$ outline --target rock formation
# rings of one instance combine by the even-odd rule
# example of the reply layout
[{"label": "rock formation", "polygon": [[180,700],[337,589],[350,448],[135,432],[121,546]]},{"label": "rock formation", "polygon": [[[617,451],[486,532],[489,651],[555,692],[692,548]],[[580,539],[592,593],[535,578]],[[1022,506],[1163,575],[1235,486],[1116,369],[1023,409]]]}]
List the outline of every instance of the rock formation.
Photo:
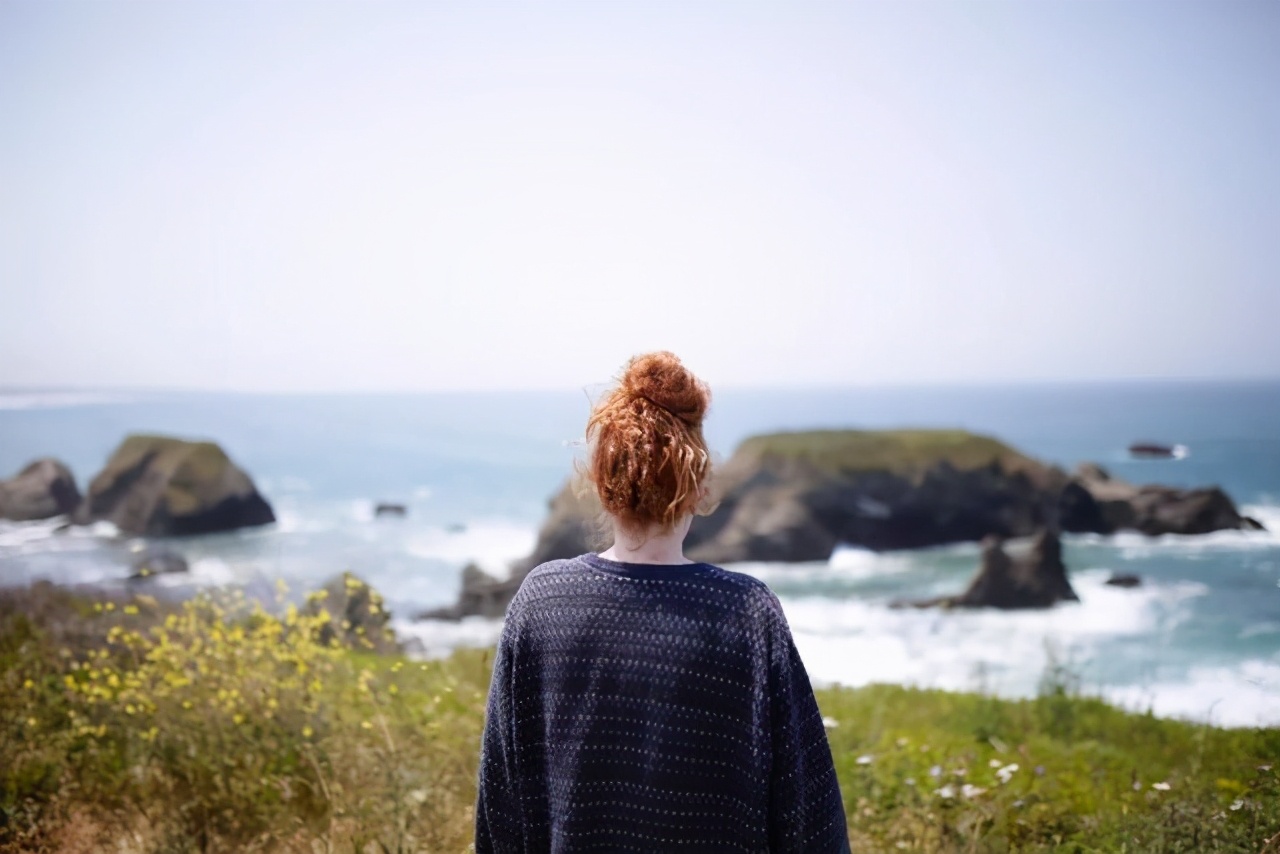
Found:
[{"label": "rock formation", "polygon": [[56,459],[43,458],[31,462],[10,480],[0,482],[0,518],[15,521],[28,521],[44,519],[72,513],[80,503],[81,496],[72,473],[66,465]]},{"label": "rock formation", "polygon": [[[1043,530],[1106,533],[1128,528],[1149,534],[1194,533],[1249,527],[1220,488],[1185,490],[1157,486],[1137,487],[1112,479],[1100,467],[1085,465],[1073,476],[1024,455],[994,439],[961,431],[900,430],[896,431],[819,431],[758,436],[745,440],[716,477],[721,503],[711,516],[694,518],[686,543],[686,554],[693,559],[719,564],[746,561],[824,561],[841,542],[877,550],[909,549],[958,542],[1033,536]],[[590,491],[567,483],[553,499],[533,553],[514,565],[509,579],[471,576],[457,604],[422,616],[455,618],[475,613],[500,614],[531,567],[552,559],[572,557],[601,546],[598,504]],[[1047,569],[1061,560],[1057,536],[1046,535],[1038,565]],[[1014,587],[1027,602],[1041,595],[1019,581],[1022,570],[1012,567]],[[1045,587],[1067,599],[1070,585]],[[995,573],[1002,551],[991,555]]]},{"label": "rock formation", "polygon": [[695,521],[686,544],[691,557],[716,563],[749,560],[798,561],[827,559],[839,542],[879,550],[907,549],[979,539],[987,535],[1024,536],[1051,522],[1056,509],[1051,498],[1067,478],[1058,470],[1038,462],[993,439],[959,431],[933,430],[825,431],[779,434],[749,438],[739,447],[719,476],[724,498],[715,515]]},{"label": "rock formation", "polygon": [[183,573],[189,571],[189,564],[183,555],[171,549],[157,548],[146,550],[132,562],[133,574],[129,576],[129,580],[140,580],[163,574]]},{"label": "rock formation", "polygon": [[1085,463],[1078,468],[1074,479],[1063,489],[1059,501],[1059,523],[1065,532],[1112,533],[1129,528],[1149,535],[1172,534],[1203,534],[1219,530],[1252,528],[1253,521],[1241,516],[1231,499],[1219,488],[1180,489],[1158,485],[1136,486],[1112,477],[1100,466]]},{"label": "rock formation", "polygon": [[497,579],[481,570],[475,563],[468,563],[461,573],[461,589],[456,604],[422,612],[414,617],[419,620],[430,619],[457,620],[467,616],[479,616],[487,618],[499,618],[504,615],[506,607],[514,596],[525,573],[521,573],[518,578]]},{"label": "rock formation", "polygon": [[166,437],[137,435],[128,437],[113,454],[104,469],[92,480],[86,497],[74,517],[81,525],[103,519],[113,522],[121,531],[136,535],[159,536],[199,534],[266,524],[276,520],[271,507],[258,492],[248,475],[235,466],[219,446],[210,442],[192,442]]},{"label": "rock formation", "polygon": [[1026,554],[1011,556],[1005,549],[1003,540],[998,535],[984,538],[980,567],[966,590],[960,595],[916,602],[900,603],[920,607],[936,606],[960,608],[989,607],[1008,610],[1048,608],[1061,601],[1078,601],[1078,597],[1070,584],[1062,556],[1060,538],[1051,531],[1043,530],[1034,537]]}]

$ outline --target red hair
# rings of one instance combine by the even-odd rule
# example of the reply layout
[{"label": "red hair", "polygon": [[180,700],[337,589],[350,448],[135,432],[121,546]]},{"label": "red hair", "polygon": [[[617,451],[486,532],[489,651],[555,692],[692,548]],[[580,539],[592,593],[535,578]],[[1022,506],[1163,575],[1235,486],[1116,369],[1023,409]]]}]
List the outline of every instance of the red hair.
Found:
[{"label": "red hair", "polygon": [[591,448],[586,474],[596,491],[604,510],[626,527],[640,531],[655,524],[666,530],[695,509],[704,496],[703,485],[710,471],[710,457],[702,431],[702,422],[710,403],[710,390],[670,352],[658,351],[631,358],[614,388],[596,404],[587,423],[586,436]]}]

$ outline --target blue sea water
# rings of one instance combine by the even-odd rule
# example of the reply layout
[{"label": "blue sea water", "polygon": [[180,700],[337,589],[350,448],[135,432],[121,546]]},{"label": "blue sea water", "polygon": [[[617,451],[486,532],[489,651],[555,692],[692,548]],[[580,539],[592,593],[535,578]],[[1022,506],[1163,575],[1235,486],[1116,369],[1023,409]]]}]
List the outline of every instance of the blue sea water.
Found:
[{"label": "blue sea water", "polygon": [[[1045,612],[952,614],[888,609],[891,599],[957,591],[977,567],[974,544],[887,555],[842,548],[826,564],[738,566],[765,579],[781,596],[802,654],[815,681],[851,684],[884,681],[1022,695],[1033,693],[1049,659],[1067,662],[1089,689],[1132,707],[1232,725],[1280,725],[1280,383],[1135,383],[718,391],[707,424],[708,440],[723,459],[746,436],[763,431],[825,427],[955,427],[993,434],[1031,455],[1068,467],[1094,460],[1126,480],[1189,486],[1220,484],[1270,531],[1222,532],[1202,537],[1069,537],[1065,555],[1082,602]],[[153,432],[216,440],[249,472],[277,510],[278,524],[261,529],[172,541],[194,565],[189,578],[160,579],[177,594],[194,585],[241,584],[266,591],[281,577],[295,590],[311,589],[343,569],[357,572],[382,590],[399,617],[396,628],[436,651],[496,637],[495,621],[414,624],[413,611],[453,600],[460,566],[473,559],[495,572],[530,550],[549,497],[571,471],[590,402],[585,392],[403,395],[280,395],[88,393],[0,391],[0,473],[14,472],[32,458],[49,455],[66,460],[84,486],[127,432]],[[122,584],[142,541],[117,536],[108,525],[56,534],[54,522],[0,523],[0,585],[46,578],[63,583]],[[1181,460],[1132,461],[1125,448],[1136,439],[1183,444],[1190,454]],[[406,519],[375,519],[372,505],[383,499],[408,504]],[[1130,591],[1103,584],[1112,572],[1136,572],[1145,584]]]}]

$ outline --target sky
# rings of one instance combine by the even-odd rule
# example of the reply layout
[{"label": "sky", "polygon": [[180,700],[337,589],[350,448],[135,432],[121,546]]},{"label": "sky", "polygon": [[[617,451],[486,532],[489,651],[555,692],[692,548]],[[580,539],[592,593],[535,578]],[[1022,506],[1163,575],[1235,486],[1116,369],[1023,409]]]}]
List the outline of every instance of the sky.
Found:
[{"label": "sky", "polygon": [[1280,3],[1262,2],[631,3],[157,2],[3,0],[0,4],[0,387],[147,388],[264,391],[410,391],[579,387],[609,378],[635,352],[670,348],[714,387],[1280,377]]}]

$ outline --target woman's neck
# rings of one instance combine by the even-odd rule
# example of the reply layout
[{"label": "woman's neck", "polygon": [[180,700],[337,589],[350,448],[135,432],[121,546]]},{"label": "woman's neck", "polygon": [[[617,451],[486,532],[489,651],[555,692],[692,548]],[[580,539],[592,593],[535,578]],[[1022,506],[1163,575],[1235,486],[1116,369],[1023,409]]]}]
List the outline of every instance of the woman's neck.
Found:
[{"label": "woman's neck", "polygon": [[693,563],[683,555],[683,542],[688,530],[688,520],[684,520],[666,531],[657,526],[652,526],[645,531],[636,532],[614,523],[614,544],[599,555],[605,559],[626,563],[653,564],[684,564]]}]

